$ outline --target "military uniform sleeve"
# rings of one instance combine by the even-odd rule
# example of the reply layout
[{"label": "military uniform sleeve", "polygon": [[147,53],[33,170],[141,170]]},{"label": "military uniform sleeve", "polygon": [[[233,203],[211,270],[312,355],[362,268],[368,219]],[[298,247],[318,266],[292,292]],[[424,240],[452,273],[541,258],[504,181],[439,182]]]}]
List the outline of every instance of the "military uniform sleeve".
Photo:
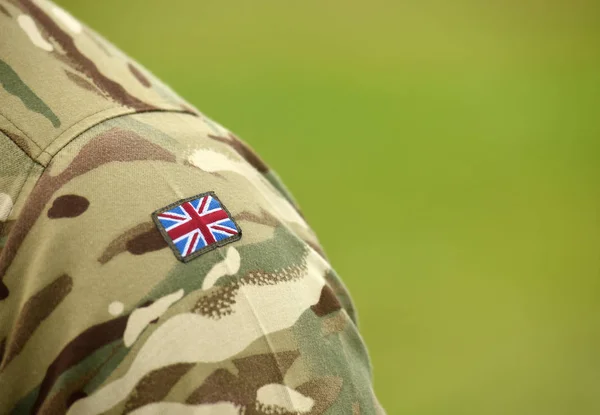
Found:
[{"label": "military uniform sleeve", "polygon": [[[79,97],[79,106],[61,106],[57,93],[0,48],[10,78],[19,85],[0,98],[15,105],[0,117],[0,149],[11,158],[0,166],[0,328],[0,413],[33,414],[232,414],[383,414],[373,391],[370,363],[349,295],[319,246],[318,240],[275,173],[240,139],[179,99],[142,68],[119,55],[100,39],[60,15],[29,2],[1,4],[6,26],[20,43],[34,47],[32,55]],[[122,70],[111,72],[88,57],[108,52]],[[31,16],[24,21],[29,33],[17,24],[20,15]],[[31,106],[35,95],[45,106]],[[78,36],[89,36],[95,43],[80,41]],[[34,26],[41,37],[30,37]]]}]

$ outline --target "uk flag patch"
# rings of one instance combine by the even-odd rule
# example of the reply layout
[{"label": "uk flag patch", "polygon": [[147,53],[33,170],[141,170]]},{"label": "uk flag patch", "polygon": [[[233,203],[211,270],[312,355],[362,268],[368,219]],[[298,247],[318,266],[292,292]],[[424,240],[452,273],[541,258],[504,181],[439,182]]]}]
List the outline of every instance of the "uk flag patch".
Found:
[{"label": "uk flag patch", "polygon": [[218,247],[240,239],[242,234],[240,228],[235,222],[229,212],[213,192],[207,192],[186,199],[180,200],[152,213],[152,217],[159,230],[179,260],[186,262]]}]

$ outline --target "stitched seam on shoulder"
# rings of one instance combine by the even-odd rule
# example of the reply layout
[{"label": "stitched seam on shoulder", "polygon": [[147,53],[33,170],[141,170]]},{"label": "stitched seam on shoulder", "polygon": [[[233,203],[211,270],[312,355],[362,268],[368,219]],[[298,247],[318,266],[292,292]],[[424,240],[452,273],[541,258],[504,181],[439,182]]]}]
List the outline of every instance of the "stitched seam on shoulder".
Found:
[{"label": "stitched seam on shoulder", "polygon": [[[53,139],[45,148],[41,149],[40,155],[43,154],[50,156],[45,165],[48,165],[54,156],[56,154],[65,146],[74,139],[90,128],[97,124],[96,123],[88,128],[83,129],[77,133],[77,126],[86,122],[90,118],[95,117],[105,112],[110,112],[122,109],[124,112],[119,112],[116,116],[132,114],[136,112],[136,110],[126,107],[115,106],[115,107],[106,108],[88,115],[74,123]],[[63,146],[62,146],[53,154],[46,150],[53,145],[57,141],[63,137],[72,134],[70,138],[69,137]],[[101,119],[98,124],[104,121],[105,119]],[[75,132],[71,134],[71,130],[75,130]],[[113,117],[107,117],[106,119],[109,119]]]},{"label": "stitched seam on shoulder", "polygon": [[[27,139],[28,144],[31,144],[35,149],[37,154],[33,156],[26,151],[17,143],[11,138],[7,136],[27,157],[42,167],[46,167],[55,154],[59,152],[62,148],[75,138],[88,129],[109,119],[120,116],[146,112],[167,112],[184,113],[199,117],[199,115],[189,110],[171,107],[171,103],[164,102],[156,105],[164,105],[163,109],[159,106],[157,108],[144,111],[137,110],[126,107],[115,106],[98,111],[87,116],[74,123],[64,131],[58,135],[44,148],[43,148],[4,114],[0,113],[0,117],[14,128],[19,131],[22,136]],[[119,109],[123,109],[123,111],[111,116],[102,119],[90,126],[77,131],[77,126],[84,123],[89,119],[105,112],[117,111]],[[73,135],[53,154],[47,151],[56,141],[69,134]],[[49,156],[48,161],[44,163],[39,157],[43,154]]]},{"label": "stitched seam on shoulder", "polygon": [[[51,157],[48,162],[65,146],[71,141],[92,127],[105,121],[106,120],[120,116],[146,112],[180,112],[195,114],[185,109],[169,108],[169,106],[173,104],[165,103],[161,103],[164,107],[159,106],[154,109],[143,111],[133,109],[126,107],[117,106],[104,109],[91,114],[79,120],[70,126],[52,140],[41,152]],[[92,125],[78,129],[78,126],[85,123],[89,119],[98,116],[105,112],[116,112],[115,114],[99,120]],[[72,135],[53,154],[47,150],[57,141],[68,135]]]},{"label": "stitched seam on shoulder", "polygon": [[[21,133],[27,140],[28,138],[28,142],[32,143],[38,151],[38,157],[43,151],[41,147],[35,142],[23,131],[13,122],[8,118],[4,115],[0,113],[0,117],[2,117],[8,123]],[[9,136],[4,134],[7,138],[19,148],[25,155],[35,163],[39,164],[40,166],[44,167],[44,165],[25,151],[22,147]]]},{"label": "stitched seam on shoulder", "polygon": [[[88,130],[111,119],[132,115],[144,113],[162,112],[163,113],[182,113],[198,117],[198,115],[192,112],[182,109],[175,109],[158,108],[145,111],[134,110],[115,114],[102,119],[95,123],[82,129],[70,138],[59,148],[55,150],[54,154],[51,153],[45,150],[53,144],[53,143],[68,131],[60,135],[42,151],[42,154],[47,154],[49,158],[46,165],[48,165],[56,155],[60,153],[67,145],[80,136]],[[113,107],[113,108],[100,111],[89,116],[76,123],[75,125],[68,128],[71,129],[76,125],[82,123],[89,118],[97,115],[105,111],[113,110],[119,107]]]}]

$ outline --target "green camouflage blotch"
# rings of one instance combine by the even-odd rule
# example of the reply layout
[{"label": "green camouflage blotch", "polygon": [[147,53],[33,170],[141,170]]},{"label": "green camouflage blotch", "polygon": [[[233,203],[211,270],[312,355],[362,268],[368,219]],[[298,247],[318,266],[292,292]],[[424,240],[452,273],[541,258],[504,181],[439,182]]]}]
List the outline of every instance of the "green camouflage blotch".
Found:
[{"label": "green camouflage blotch", "polygon": [[96,376],[100,368],[107,364],[108,361],[119,351],[119,347],[123,342],[119,339],[100,348],[95,351],[82,361],[71,367],[61,374],[56,380],[49,393],[49,395],[53,395],[66,386],[75,383],[79,379],[87,376],[91,373]]},{"label": "green camouflage blotch", "polygon": [[[320,336],[323,319],[317,316],[312,309],[305,311],[292,329],[298,342],[299,350],[312,376],[335,376],[344,380],[338,399],[334,402],[329,410],[333,414],[347,414],[352,412],[351,404],[357,397],[364,406],[364,414],[376,414],[370,390],[361,384],[355,384],[354,379],[371,379],[372,370],[369,358],[362,344],[362,340],[354,324],[348,324],[343,332],[331,334],[325,343]],[[348,362],[356,363],[349,366]],[[357,349],[358,344],[362,345]]]},{"label": "green camouflage blotch", "polygon": [[37,412],[47,398],[55,383],[62,373],[84,360],[97,350],[113,342],[122,338],[127,323],[128,315],[121,316],[104,322],[91,327],[81,333],[67,344],[47,369],[38,394],[34,407],[34,411]]},{"label": "green camouflage blotch", "polygon": [[[302,263],[306,250],[302,242],[291,233],[287,228],[277,227],[272,238],[263,242],[245,246],[236,247],[242,260],[238,271],[235,275],[221,277],[216,283],[215,286],[224,286],[238,279],[249,272],[259,269],[265,272],[272,272],[280,270],[280,263],[295,264]],[[190,266],[184,263],[176,264],[164,281],[152,289],[143,301],[159,298],[170,293],[182,288],[188,293],[201,289],[205,277],[209,270],[218,262],[222,260],[219,250],[205,254],[203,263],[199,261]],[[255,264],[256,258],[261,258],[260,264]]]},{"label": "green camouflage blotch", "polygon": [[56,129],[61,123],[57,116],[52,111],[21,79],[15,71],[10,66],[0,59],[0,81],[7,92],[18,97],[27,108],[42,115],[48,119]]},{"label": "green camouflage blotch", "polygon": [[[252,245],[244,246],[237,248],[242,258],[239,271],[234,276],[222,277],[215,286],[222,286],[232,282],[251,271],[256,269],[256,264],[253,263],[252,258],[262,257],[261,269],[265,272],[272,272],[281,269],[276,263],[270,264],[265,255],[266,252],[272,253],[273,258],[278,258],[290,264],[298,264],[303,262],[306,250],[301,241],[297,238],[285,227],[277,227],[272,239]],[[136,308],[176,290],[182,288],[188,293],[201,289],[204,277],[213,266],[222,259],[218,251],[213,251],[206,254],[204,262],[197,261],[192,268],[180,262],[176,265],[162,283],[153,288],[147,296],[137,304]],[[90,383],[86,389],[91,392],[102,384],[125,358],[129,349],[122,344],[118,346],[120,350],[115,353],[108,364],[104,365],[102,369]],[[285,247],[285,249],[278,249],[278,247]]]},{"label": "green camouflage blotch", "polygon": [[[281,352],[269,353],[254,355],[232,360],[237,373],[222,368],[218,369],[209,376],[205,380],[187,399],[186,404],[199,404],[229,401],[246,409],[241,412],[256,413],[253,409],[257,403],[257,392],[261,387],[271,384],[282,384],[285,374],[300,354],[296,351],[285,351]],[[222,385],[227,385],[226,389]]]}]

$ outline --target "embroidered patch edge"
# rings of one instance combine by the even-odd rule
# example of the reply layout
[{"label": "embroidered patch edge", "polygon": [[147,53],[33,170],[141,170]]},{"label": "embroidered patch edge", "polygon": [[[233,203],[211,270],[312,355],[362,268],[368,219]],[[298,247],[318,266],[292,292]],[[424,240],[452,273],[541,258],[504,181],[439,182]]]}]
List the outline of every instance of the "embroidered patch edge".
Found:
[{"label": "embroidered patch edge", "polygon": [[[242,235],[242,230],[229,211],[214,191],[208,191],[170,203],[170,204],[155,211],[151,215],[152,219],[160,233],[167,243],[171,250],[179,261],[186,263],[208,252],[236,241],[240,240]],[[238,231],[238,233],[223,240],[218,241],[198,250],[187,256],[182,256],[179,250],[175,245],[171,238],[158,218],[158,214],[162,213],[189,201],[201,198],[208,195],[214,198],[229,217],[236,227]]]}]

